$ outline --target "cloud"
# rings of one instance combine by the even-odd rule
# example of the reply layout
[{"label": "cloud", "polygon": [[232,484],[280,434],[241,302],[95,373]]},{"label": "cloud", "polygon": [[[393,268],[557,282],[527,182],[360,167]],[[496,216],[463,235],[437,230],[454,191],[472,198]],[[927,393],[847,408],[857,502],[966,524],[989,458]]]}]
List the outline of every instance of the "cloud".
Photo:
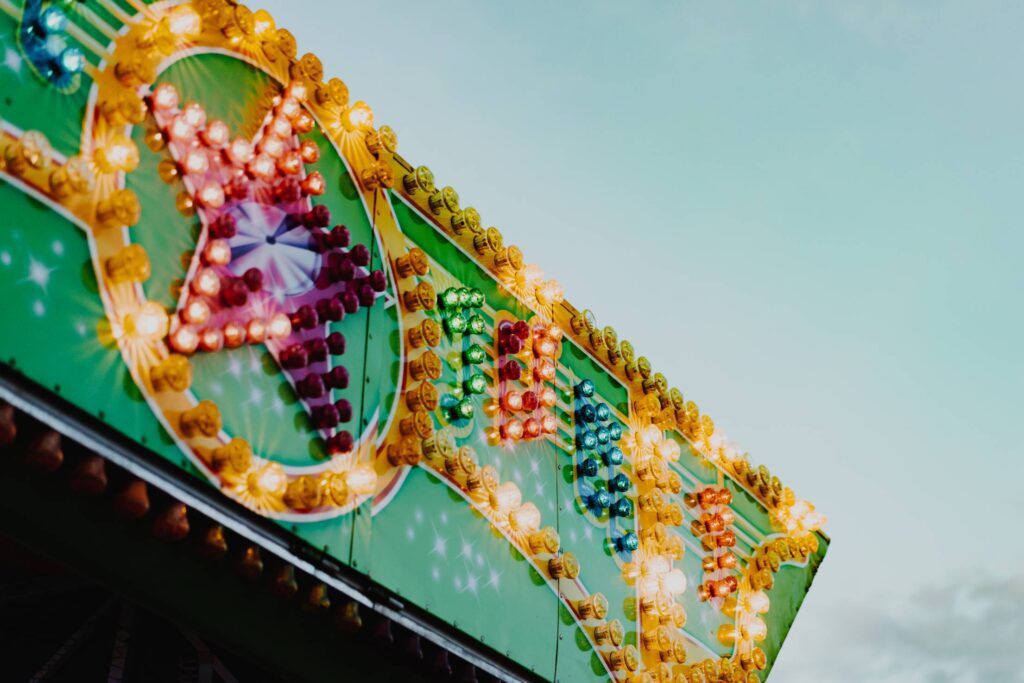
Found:
[{"label": "cloud", "polygon": [[[854,596],[846,603],[829,610],[828,627],[805,635],[807,642],[799,646],[806,652],[797,659],[784,657],[772,678],[787,683],[898,683],[1012,683],[1024,681],[1024,574],[1008,578],[977,574],[946,583],[920,587],[904,594],[894,593],[880,597]],[[896,591],[914,578],[894,567],[892,589]]]}]

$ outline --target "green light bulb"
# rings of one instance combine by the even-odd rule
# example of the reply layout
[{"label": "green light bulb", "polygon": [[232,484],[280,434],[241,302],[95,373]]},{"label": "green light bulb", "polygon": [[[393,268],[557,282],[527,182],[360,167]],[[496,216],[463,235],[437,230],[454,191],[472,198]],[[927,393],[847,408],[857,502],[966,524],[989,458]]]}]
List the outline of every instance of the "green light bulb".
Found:
[{"label": "green light bulb", "polygon": [[464,355],[465,361],[469,364],[479,364],[485,362],[487,354],[485,350],[478,344],[474,344],[464,351]]},{"label": "green light bulb", "polygon": [[462,334],[467,328],[468,323],[464,315],[459,312],[453,313],[445,319],[445,324],[449,332],[456,334]]},{"label": "green light bulb", "polygon": [[477,314],[470,317],[468,323],[468,328],[471,334],[483,334],[486,326],[483,316]]},{"label": "green light bulb", "polygon": [[478,373],[471,376],[465,383],[466,390],[474,394],[482,394],[487,388],[488,384],[486,376],[483,374]]},{"label": "green light bulb", "polygon": [[464,399],[454,406],[453,411],[454,414],[457,419],[469,419],[473,417],[474,413],[474,404],[468,399]]},{"label": "green light bulb", "polygon": [[451,309],[459,306],[460,299],[459,290],[451,286],[443,291],[440,296],[440,303],[442,308]]}]

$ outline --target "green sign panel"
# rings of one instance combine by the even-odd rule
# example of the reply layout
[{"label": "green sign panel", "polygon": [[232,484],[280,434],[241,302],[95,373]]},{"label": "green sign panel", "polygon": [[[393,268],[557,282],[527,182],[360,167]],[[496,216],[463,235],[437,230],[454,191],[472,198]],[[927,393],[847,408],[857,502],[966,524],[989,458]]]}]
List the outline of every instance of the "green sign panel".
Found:
[{"label": "green sign panel", "polygon": [[0,177],[0,282],[8,302],[0,322],[0,360],[233,499],[547,681],[753,681],[765,678],[827,547],[820,514],[732,444],[626,341],[563,299],[560,289],[449,188],[397,155],[395,134],[354,98],[266,14],[221,0],[145,5],[127,0],[79,4],[29,0],[2,5]]}]

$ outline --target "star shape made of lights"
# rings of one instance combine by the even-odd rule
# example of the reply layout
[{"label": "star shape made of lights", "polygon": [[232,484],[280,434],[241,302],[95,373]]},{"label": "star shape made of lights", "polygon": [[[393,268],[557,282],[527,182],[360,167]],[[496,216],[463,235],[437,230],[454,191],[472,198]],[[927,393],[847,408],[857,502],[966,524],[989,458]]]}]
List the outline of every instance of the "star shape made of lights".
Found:
[{"label": "star shape made of lights", "polygon": [[311,201],[325,190],[325,180],[318,171],[306,172],[306,164],[316,163],[320,153],[315,141],[299,139],[316,126],[312,117],[302,106],[304,87],[293,82],[274,102],[252,140],[232,136],[224,121],[210,120],[201,106],[193,101],[180,106],[178,92],[169,83],[156,86],[146,102],[166,143],[174,167],[163,167],[164,178],[180,178],[187,190],[178,199],[178,209],[198,213],[202,227],[171,325],[170,346],[179,353],[214,352],[247,344],[264,344],[304,405],[314,429],[326,442],[328,454],[348,453],[354,447],[353,435],[339,426],[352,419],[352,407],[346,399],[334,400],[333,393],[349,386],[349,370],[333,359],[345,353],[346,341],[341,331],[329,331],[330,324],[373,304],[384,295],[388,281],[383,270],[368,271],[371,255],[365,244],[350,245],[350,232],[342,225],[331,226],[330,210]]}]

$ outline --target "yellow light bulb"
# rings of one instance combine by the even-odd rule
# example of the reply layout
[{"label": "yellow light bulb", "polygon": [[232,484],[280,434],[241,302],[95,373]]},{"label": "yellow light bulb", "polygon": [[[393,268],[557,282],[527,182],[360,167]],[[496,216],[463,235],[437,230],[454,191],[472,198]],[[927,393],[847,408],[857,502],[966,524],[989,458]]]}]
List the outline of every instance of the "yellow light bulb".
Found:
[{"label": "yellow light bulb", "polygon": [[666,438],[657,443],[655,447],[655,451],[658,456],[670,462],[678,461],[681,451],[679,444],[673,439]]},{"label": "yellow light bulb", "polygon": [[738,633],[736,628],[734,625],[724,624],[717,629],[717,637],[720,643],[727,646],[731,646],[736,642]]},{"label": "yellow light bulb", "polygon": [[272,16],[265,10],[261,9],[252,14],[254,31],[257,35],[262,37],[267,35],[275,29],[275,22]]},{"label": "yellow light bulb", "polygon": [[671,563],[666,557],[659,555],[655,555],[643,563],[642,570],[644,575],[649,575],[658,576],[669,572],[671,568]]},{"label": "yellow light bulb", "polygon": [[516,284],[523,292],[534,292],[538,283],[543,279],[543,272],[540,267],[534,264],[528,264],[516,273]]},{"label": "yellow light bulb", "polygon": [[509,517],[509,521],[512,528],[520,532],[529,533],[535,531],[540,527],[541,515],[538,508],[532,502],[527,502],[512,512]]},{"label": "yellow light bulb", "polygon": [[547,280],[538,285],[536,292],[536,297],[541,304],[548,305],[552,305],[560,303],[564,299],[564,295],[562,287],[558,281],[554,280]]},{"label": "yellow light bulb", "polygon": [[256,479],[257,486],[263,491],[273,493],[278,493],[283,491],[287,483],[287,476],[283,467],[278,463],[268,463],[259,472]]},{"label": "yellow light bulb", "polygon": [[684,592],[687,585],[687,581],[683,572],[678,569],[673,569],[663,576],[662,583],[665,591],[673,595],[678,595]]},{"label": "yellow light bulb", "polygon": [[521,503],[521,493],[517,485],[513,482],[505,482],[498,486],[496,490],[490,494],[490,501],[492,506],[500,511],[508,511],[518,507]]},{"label": "yellow light bulb", "polygon": [[764,621],[754,616],[749,615],[740,626],[740,633],[744,639],[752,639],[758,641],[763,641],[767,634],[767,627]]},{"label": "yellow light bulb", "polygon": [[648,600],[654,599],[657,595],[659,590],[659,584],[658,577],[653,575],[645,575],[641,576],[637,584],[639,594],[641,599]]},{"label": "yellow light bulb", "polygon": [[648,451],[653,448],[654,444],[658,443],[662,438],[662,433],[656,426],[651,425],[639,431],[635,437],[637,444],[642,451]]},{"label": "yellow light bulb", "polygon": [[811,512],[812,508],[808,502],[804,500],[797,500],[790,508],[790,513],[793,518],[797,520],[801,519]]},{"label": "yellow light bulb", "polygon": [[109,141],[107,145],[96,152],[95,158],[100,170],[108,173],[120,171],[130,172],[136,168],[139,162],[139,154],[136,145],[129,139],[122,135],[118,135]]},{"label": "yellow light bulb", "polygon": [[346,480],[348,488],[357,496],[364,496],[369,495],[374,492],[377,482],[377,476],[376,472],[370,463],[364,462],[359,462],[347,473]]},{"label": "yellow light bulb", "polygon": [[371,108],[364,101],[358,101],[347,109],[342,118],[343,124],[346,130],[350,131],[370,129],[373,123],[373,117]]},{"label": "yellow light bulb", "polygon": [[167,312],[157,302],[146,302],[134,313],[125,316],[123,327],[126,334],[132,337],[149,340],[160,339],[167,334],[169,322]]},{"label": "yellow light bulb", "polygon": [[747,594],[743,599],[743,605],[747,611],[758,613],[766,613],[770,607],[770,600],[766,593],[762,591],[758,591]]},{"label": "yellow light bulb", "polygon": [[168,25],[171,32],[178,36],[185,38],[192,38],[199,34],[201,27],[201,20],[198,14],[191,6],[182,4],[177,6],[172,9],[168,16]]}]

